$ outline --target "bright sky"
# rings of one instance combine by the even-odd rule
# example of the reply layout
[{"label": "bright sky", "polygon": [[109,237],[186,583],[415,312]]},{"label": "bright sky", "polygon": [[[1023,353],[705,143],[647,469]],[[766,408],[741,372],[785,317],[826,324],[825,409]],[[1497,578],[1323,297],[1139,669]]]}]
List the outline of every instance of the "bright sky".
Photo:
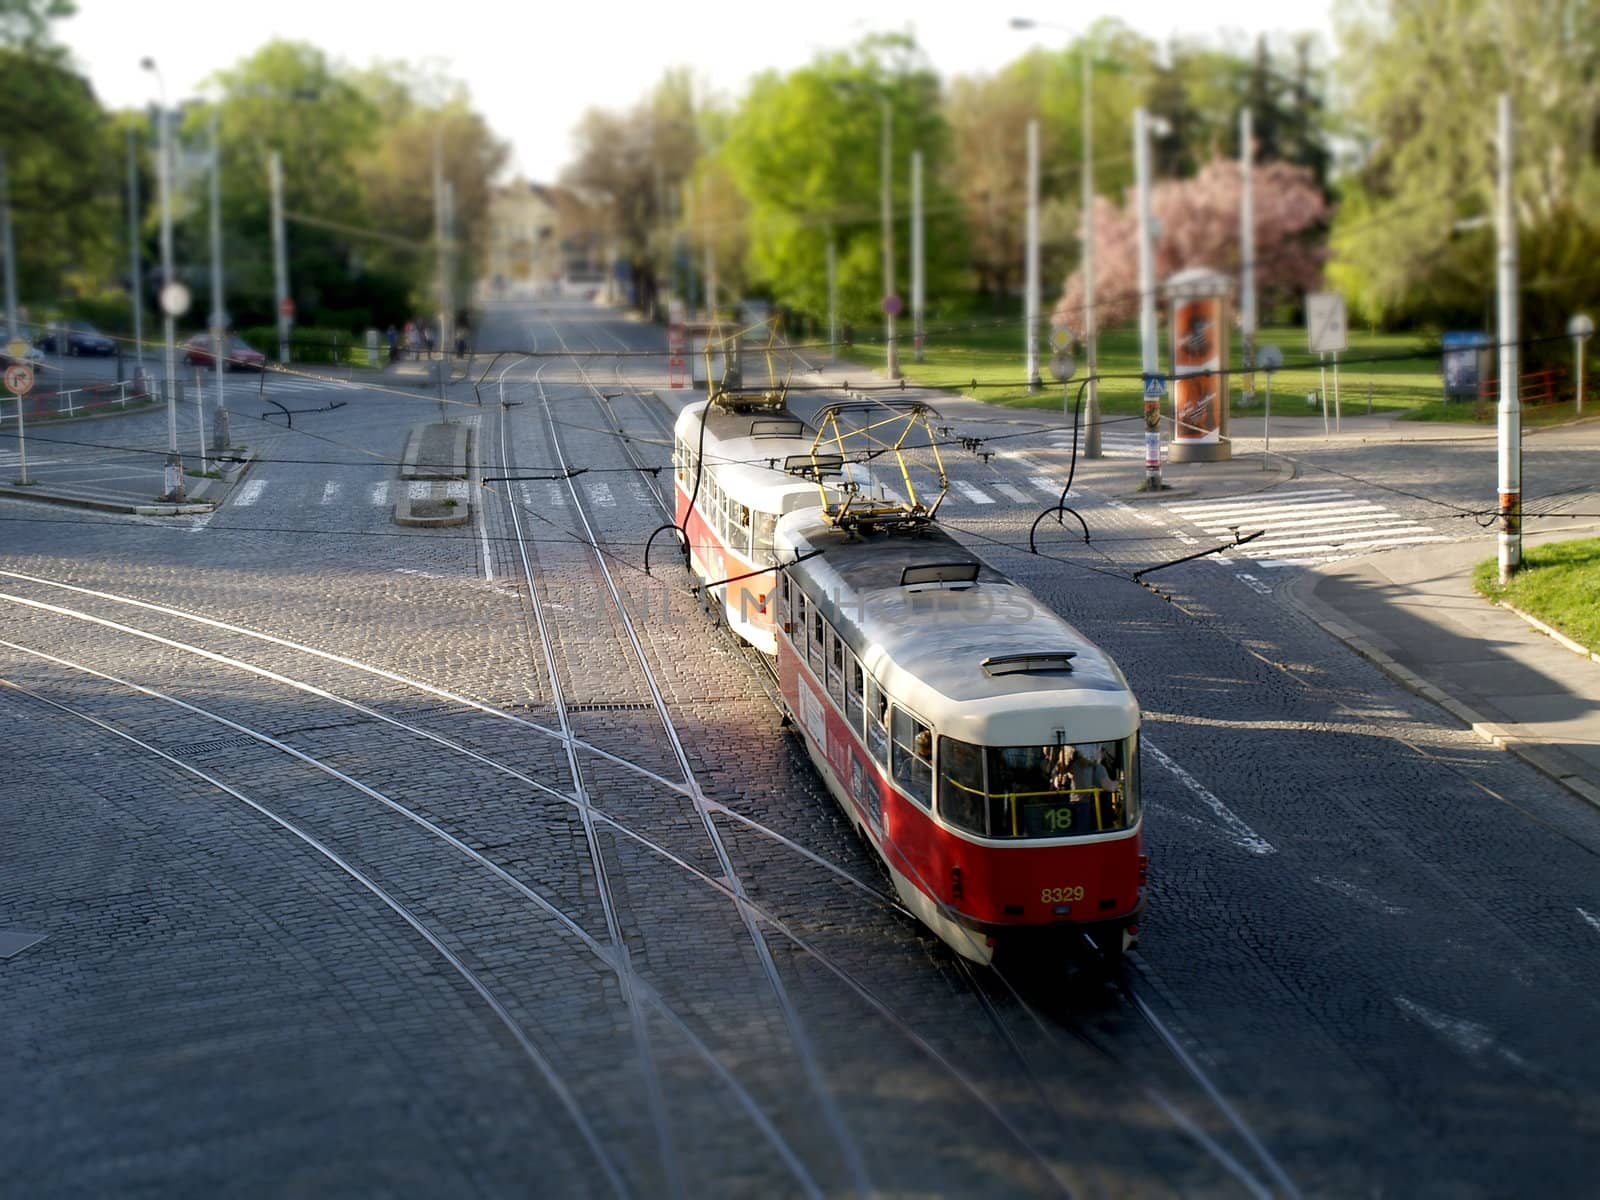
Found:
[{"label": "bright sky", "polygon": [[[1147,36],[1228,34],[1247,47],[1258,33],[1289,33],[1309,26],[1331,43],[1330,0],[1292,6],[1255,0],[1120,0],[1113,10],[1012,0],[983,13],[983,0],[958,4],[937,0],[864,4],[857,0],[813,0],[797,5],[748,0],[736,4],[660,3],[524,3],[517,0],[260,0],[245,5],[216,0],[77,0],[79,15],[59,25],[59,35],[89,76],[101,101],[116,107],[145,106],[155,95],[153,78],[138,67],[142,55],[157,59],[172,100],[192,95],[206,77],[277,37],[309,41],[356,67],[378,60],[432,60],[469,85],[474,104],[514,150],[510,168],[540,182],[553,180],[571,156],[570,132],[588,106],[627,107],[668,67],[689,64],[714,91],[736,97],[751,74],[765,68],[792,69],[822,51],[847,46],[868,32],[911,30],[942,75],[993,71],[1034,44],[1059,45],[1084,23],[1108,11]],[[1023,32],[1008,28],[1011,15],[1031,16],[1052,26]]]}]

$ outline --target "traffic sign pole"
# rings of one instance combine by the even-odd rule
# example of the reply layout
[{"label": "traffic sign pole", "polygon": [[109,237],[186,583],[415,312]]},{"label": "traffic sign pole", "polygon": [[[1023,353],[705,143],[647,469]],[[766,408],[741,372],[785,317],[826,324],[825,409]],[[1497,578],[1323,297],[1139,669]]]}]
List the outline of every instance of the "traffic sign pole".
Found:
[{"label": "traffic sign pole", "polygon": [[33,482],[28,475],[25,444],[24,405],[24,396],[31,390],[34,381],[32,370],[23,363],[16,363],[6,370],[4,376],[5,386],[14,393],[17,406],[19,465],[19,477],[15,482],[20,486],[29,486]]}]

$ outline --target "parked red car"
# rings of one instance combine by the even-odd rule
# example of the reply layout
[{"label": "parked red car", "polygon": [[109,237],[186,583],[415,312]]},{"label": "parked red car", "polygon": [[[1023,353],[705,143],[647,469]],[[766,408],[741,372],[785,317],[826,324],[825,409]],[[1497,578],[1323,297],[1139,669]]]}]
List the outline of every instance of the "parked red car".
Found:
[{"label": "parked red car", "polygon": [[[267,357],[263,353],[250,347],[238,336],[228,337],[224,352],[225,369],[263,369]],[[191,365],[210,366],[214,364],[211,334],[202,333],[194,336],[185,343],[185,362]]]}]

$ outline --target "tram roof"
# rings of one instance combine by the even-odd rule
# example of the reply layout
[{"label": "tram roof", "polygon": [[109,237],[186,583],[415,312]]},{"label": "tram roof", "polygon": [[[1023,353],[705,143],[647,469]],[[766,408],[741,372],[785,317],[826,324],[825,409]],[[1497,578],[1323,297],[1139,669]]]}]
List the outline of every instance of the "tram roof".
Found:
[{"label": "tram roof", "polygon": [[[784,471],[783,462],[792,456],[809,456],[816,432],[787,408],[734,411],[702,402],[685,406],[675,424],[675,435],[693,450],[701,446],[699,426],[706,409],[703,455],[706,464],[714,470],[720,486],[748,506],[764,511],[781,512],[795,509],[794,499],[818,496],[816,481]],[[764,427],[775,430],[781,422],[798,428],[799,433],[759,432]]]},{"label": "tram roof", "polygon": [[[1127,735],[1138,723],[1138,706],[1119,668],[1105,652],[1026,589],[976,559],[973,553],[935,525],[916,533],[878,533],[856,540],[827,524],[816,510],[790,514],[779,522],[776,541],[780,551],[823,553],[789,568],[831,623],[889,693],[948,734],[987,744],[1018,744],[1050,740],[1052,712],[1074,710],[1069,740],[1100,740]],[[976,565],[976,579],[970,586],[902,583],[906,568],[959,563]],[[1002,660],[1071,654],[1069,670],[1004,670]]]}]

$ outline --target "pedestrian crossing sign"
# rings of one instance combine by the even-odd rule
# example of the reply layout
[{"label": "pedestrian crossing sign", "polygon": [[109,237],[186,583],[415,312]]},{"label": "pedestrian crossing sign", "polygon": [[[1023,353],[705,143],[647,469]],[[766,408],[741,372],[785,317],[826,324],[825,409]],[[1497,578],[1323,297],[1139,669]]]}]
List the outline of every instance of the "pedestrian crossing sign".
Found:
[{"label": "pedestrian crossing sign", "polygon": [[1148,400],[1159,400],[1165,397],[1167,391],[1164,379],[1159,375],[1145,375],[1144,398]]}]

